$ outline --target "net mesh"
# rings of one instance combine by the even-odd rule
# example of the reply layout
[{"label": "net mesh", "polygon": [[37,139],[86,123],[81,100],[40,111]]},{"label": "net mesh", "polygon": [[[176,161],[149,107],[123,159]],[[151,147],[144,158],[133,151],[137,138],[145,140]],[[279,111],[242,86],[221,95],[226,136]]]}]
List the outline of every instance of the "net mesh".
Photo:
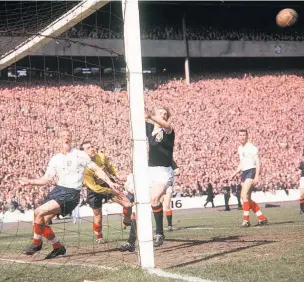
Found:
[{"label": "net mesh", "polygon": [[40,31],[79,3],[76,1],[0,1],[0,33],[1,37],[5,37],[5,39],[0,41],[0,56],[13,49],[26,39]]},{"label": "net mesh", "polygon": [[[78,147],[84,140],[90,140],[99,152],[104,153],[117,169],[122,183],[131,170],[130,140],[128,107],[125,75],[119,71],[120,53],[88,42],[85,35],[88,31],[106,34],[110,37],[115,35],[118,31],[113,31],[112,26],[118,22],[122,26],[121,11],[113,13],[110,3],[102,9],[95,11],[89,18],[83,19],[72,29],[68,30],[52,40],[60,42],[64,41],[68,45],[79,44],[84,56],[75,57],[47,56],[41,52],[43,46],[39,46],[39,52],[28,51],[27,57],[9,67],[6,74],[2,79],[0,97],[1,162],[0,166],[2,178],[0,184],[1,215],[0,246],[0,270],[5,281],[37,281],[43,279],[50,281],[73,280],[75,275],[79,278],[89,278],[91,274],[72,266],[97,266],[105,273],[108,267],[112,267],[126,261],[137,261],[136,252],[127,259],[123,253],[117,252],[117,248],[127,237],[129,230],[122,229],[122,207],[104,203],[103,233],[104,237],[103,244],[97,244],[93,228],[92,210],[87,204],[87,189],[83,189],[80,203],[80,216],[75,209],[73,215],[53,219],[51,227],[58,238],[68,249],[68,254],[55,262],[44,261],[44,256],[52,250],[51,244],[44,244],[42,251],[27,257],[24,252],[32,237],[32,224],[33,210],[38,207],[46,196],[54,187],[54,183],[41,187],[34,186],[22,188],[17,180],[21,177],[37,178],[44,175],[49,159],[58,151],[57,134],[60,129],[68,127],[73,133],[73,147]],[[34,2],[18,2],[14,4],[7,1],[1,3],[0,26],[2,39],[0,49],[2,55],[16,48],[24,39],[39,33],[45,27],[79,3],[70,1]],[[101,48],[109,54],[107,58],[86,56],[92,48],[97,52]],[[101,273],[95,270],[93,276]]]}]

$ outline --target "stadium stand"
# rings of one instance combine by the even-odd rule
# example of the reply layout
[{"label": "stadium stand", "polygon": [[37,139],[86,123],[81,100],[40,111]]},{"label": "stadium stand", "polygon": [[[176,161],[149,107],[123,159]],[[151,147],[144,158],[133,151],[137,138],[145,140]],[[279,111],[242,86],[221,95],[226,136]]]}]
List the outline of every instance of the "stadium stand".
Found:
[{"label": "stadium stand", "polygon": [[[177,133],[175,159],[182,171],[177,184],[177,196],[199,196],[203,194],[208,182],[212,183],[215,193],[221,193],[222,181],[228,177],[237,160],[237,129],[244,126],[249,129],[251,138],[260,149],[262,169],[258,191],[272,191],[278,189],[288,190],[297,186],[299,176],[297,168],[302,144],[304,98],[303,94],[304,80],[300,73],[292,74],[281,74],[231,76],[223,78],[214,74],[207,76],[195,76],[191,85],[186,85],[182,79],[170,79],[166,77],[148,76],[145,80],[145,85],[154,85],[156,89],[145,91],[147,107],[161,101],[172,109],[173,123]],[[92,141],[109,155],[120,171],[121,176],[126,177],[130,169],[130,158],[129,145],[123,136],[129,136],[128,107],[127,94],[124,90],[119,93],[104,90],[112,81],[106,78],[104,89],[96,85],[73,84],[61,81],[60,87],[56,81],[50,80],[46,82],[38,81],[29,85],[25,82],[11,83],[2,83],[0,90],[0,115],[1,121],[0,152],[0,205],[2,211],[20,209],[31,209],[39,204],[49,188],[22,190],[16,180],[19,175],[34,177],[44,173],[38,169],[46,166],[46,162],[52,154],[54,144],[49,143],[63,122],[72,127],[77,138],[74,145],[79,145],[80,141],[88,137],[88,132],[99,132],[93,135]],[[102,111],[95,111],[101,102],[104,107]],[[125,80],[124,76],[116,80],[121,79],[121,85]],[[202,183],[202,188],[198,188],[197,182]],[[111,137],[104,140],[103,135]],[[107,125],[102,125],[106,119]]]}]

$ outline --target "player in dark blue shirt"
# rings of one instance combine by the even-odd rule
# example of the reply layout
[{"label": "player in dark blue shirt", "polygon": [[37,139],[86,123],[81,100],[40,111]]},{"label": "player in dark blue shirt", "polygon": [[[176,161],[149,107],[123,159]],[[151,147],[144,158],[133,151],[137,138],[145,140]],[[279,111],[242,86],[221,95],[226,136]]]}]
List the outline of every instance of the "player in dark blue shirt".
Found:
[{"label": "player in dark blue shirt", "polygon": [[146,114],[146,125],[146,134],[149,144],[149,159],[148,163],[149,167],[149,179],[151,204],[156,224],[156,233],[154,245],[156,247],[162,245],[165,238],[163,231],[163,207],[161,201],[163,195],[165,195],[168,188],[173,186],[174,178],[174,172],[172,168],[173,154],[175,135],[174,130],[168,121],[170,117],[170,111],[166,108],[158,108],[153,115]]}]

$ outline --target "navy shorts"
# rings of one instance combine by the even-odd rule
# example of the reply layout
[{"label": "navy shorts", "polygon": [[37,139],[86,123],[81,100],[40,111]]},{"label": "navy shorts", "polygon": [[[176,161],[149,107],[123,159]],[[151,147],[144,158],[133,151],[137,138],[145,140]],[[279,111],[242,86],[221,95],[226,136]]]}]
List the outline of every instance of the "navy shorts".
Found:
[{"label": "navy shorts", "polygon": [[63,216],[65,216],[72,213],[72,212],[79,203],[80,199],[80,190],[73,189],[60,186],[57,185],[46,197],[41,203],[41,205],[42,205],[52,200],[54,200],[59,204],[61,209],[61,213],[59,213]]},{"label": "navy shorts", "polygon": [[241,175],[241,182],[243,182],[247,179],[254,179],[255,177],[256,172],[256,168],[253,168],[242,172]]},{"label": "navy shorts", "polygon": [[113,198],[113,195],[109,194],[105,194],[97,193],[88,188],[87,191],[87,202],[92,209],[97,209],[102,207],[102,203],[104,199],[105,203],[109,200]]},{"label": "navy shorts", "polygon": [[130,201],[132,203],[136,202],[135,201],[135,199],[134,194],[133,194],[129,192],[128,191],[127,197]]}]

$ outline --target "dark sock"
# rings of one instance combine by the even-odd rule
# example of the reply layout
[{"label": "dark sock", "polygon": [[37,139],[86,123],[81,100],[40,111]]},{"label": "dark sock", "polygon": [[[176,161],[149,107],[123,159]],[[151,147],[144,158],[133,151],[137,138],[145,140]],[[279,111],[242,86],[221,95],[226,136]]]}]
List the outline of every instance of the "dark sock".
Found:
[{"label": "dark sock", "polygon": [[172,211],[166,211],[166,219],[167,217],[168,226],[171,226],[172,228]]},{"label": "dark sock", "polygon": [[156,234],[159,234],[163,235],[163,209],[162,204],[157,205],[159,206],[152,206],[152,208],[156,224]]},{"label": "dark sock", "polygon": [[136,237],[137,239],[136,232],[137,230],[136,219],[132,219],[131,223],[131,227],[129,235],[128,243],[133,244],[136,242]]},{"label": "dark sock", "polygon": [[304,211],[304,200],[300,200],[300,209],[303,213]]}]

